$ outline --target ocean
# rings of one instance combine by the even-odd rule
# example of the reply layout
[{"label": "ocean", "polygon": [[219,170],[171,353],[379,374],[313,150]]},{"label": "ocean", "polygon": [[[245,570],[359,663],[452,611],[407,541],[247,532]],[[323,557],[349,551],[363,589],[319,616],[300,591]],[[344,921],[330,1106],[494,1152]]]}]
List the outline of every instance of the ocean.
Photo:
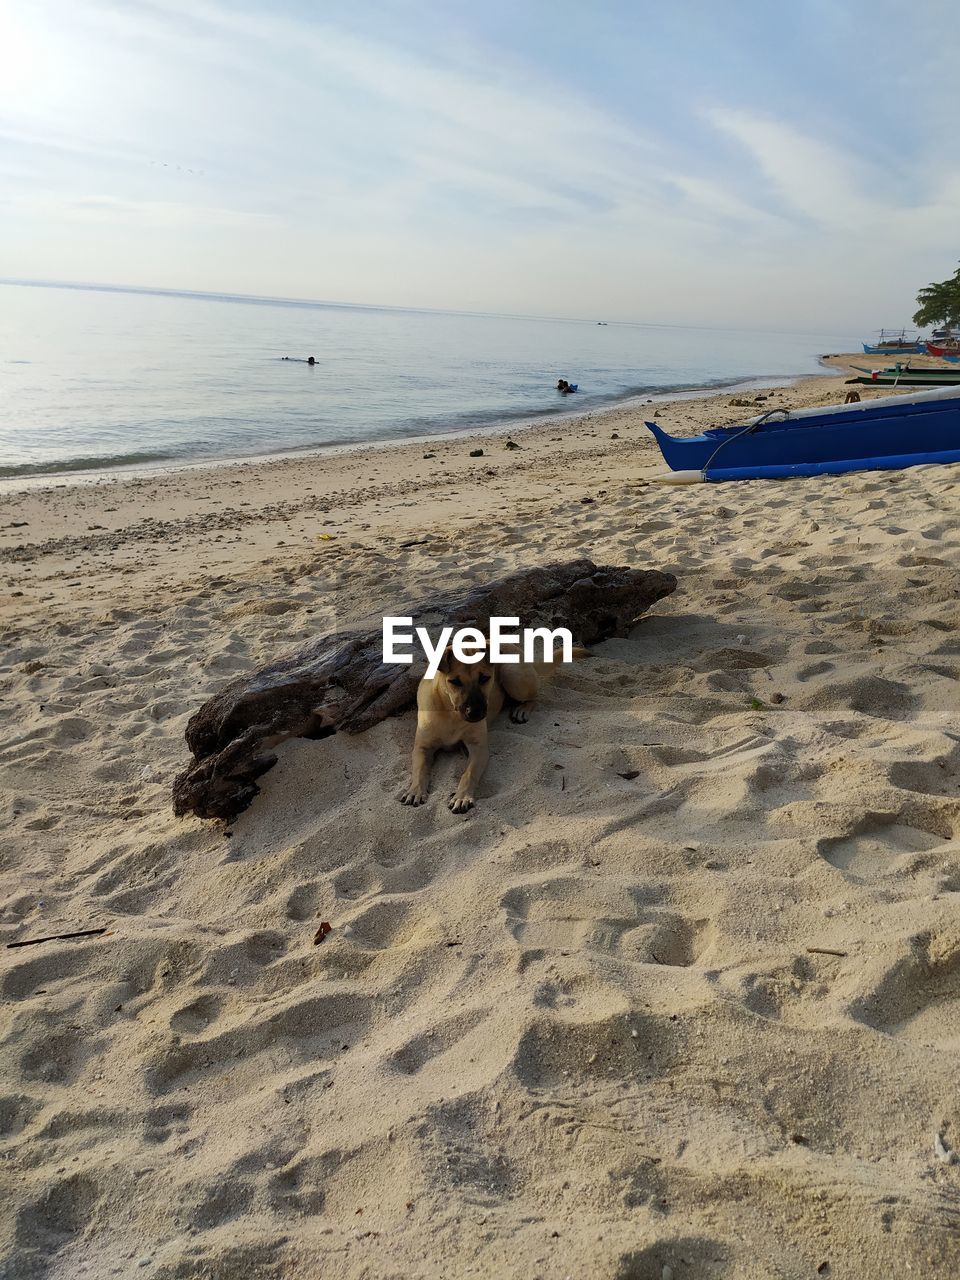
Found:
[{"label": "ocean", "polygon": [[[187,293],[0,284],[0,478],[37,477],[247,457],[512,424],[643,397],[816,373],[820,353],[854,349],[856,334],[754,332],[578,320],[470,314]],[[554,388],[560,376],[580,385],[576,396],[561,397]]]}]

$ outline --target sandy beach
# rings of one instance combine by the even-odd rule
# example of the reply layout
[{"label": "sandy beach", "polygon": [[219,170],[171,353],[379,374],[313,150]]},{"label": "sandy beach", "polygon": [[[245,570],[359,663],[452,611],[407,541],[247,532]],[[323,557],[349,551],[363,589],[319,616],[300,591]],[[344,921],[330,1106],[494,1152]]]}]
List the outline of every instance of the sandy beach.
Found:
[{"label": "sandy beach", "polygon": [[[960,1260],[960,779],[957,467],[928,467],[789,481],[667,487],[652,478],[665,469],[637,404],[523,429],[269,460],[0,492],[0,934],[4,942],[101,927],[101,936],[2,951],[1,1276],[16,1280],[133,1277],[161,1280],[509,1277],[637,1279],[953,1276]],[[443,802],[461,760],[441,759],[428,805],[412,811],[398,804],[414,728],[411,713],[362,735],[285,743],[254,804],[230,826],[172,815],[169,786],[189,757],[182,737],[189,715],[227,682],[325,630],[378,622],[405,602],[535,564],[576,557],[674,572],[680,583],[634,630],[558,676],[526,726],[499,721],[476,810],[458,817]],[[671,432],[737,422],[768,407],[838,403],[847,389],[835,370],[785,387],[647,405]]]}]

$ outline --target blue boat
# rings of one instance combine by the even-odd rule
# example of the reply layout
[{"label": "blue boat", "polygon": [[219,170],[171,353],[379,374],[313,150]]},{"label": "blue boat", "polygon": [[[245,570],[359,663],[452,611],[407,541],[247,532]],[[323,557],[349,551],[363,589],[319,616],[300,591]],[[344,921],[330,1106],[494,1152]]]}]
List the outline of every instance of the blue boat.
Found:
[{"label": "blue boat", "polygon": [[926,354],[926,344],[918,338],[907,339],[905,329],[897,333],[881,329],[878,340],[875,344],[862,343],[864,354],[882,355],[911,354]]},{"label": "blue boat", "polygon": [[893,396],[848,405],[796,410],[771,410],[741,425],[712,429],[691,437],[673,437],[655,423],[647,422],[674,477],[662,477],[677,483],[838,474],[862,470],[896,469],[915,465],[960,462],[960,386],[950,386],[903,396]]},{"label": "blue boat", "polygon": [[863,352],[869,354],[890,356],[900,354],[926,354],[926,346],[924,342],[878,345],[862,344]]}]

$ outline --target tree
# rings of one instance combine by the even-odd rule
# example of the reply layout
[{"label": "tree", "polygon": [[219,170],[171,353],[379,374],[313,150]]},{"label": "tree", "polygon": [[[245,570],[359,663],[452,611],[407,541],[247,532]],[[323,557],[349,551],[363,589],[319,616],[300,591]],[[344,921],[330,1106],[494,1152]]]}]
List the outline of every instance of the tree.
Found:
[{"label": "tree", "polygon": [[917,301],[919,308],[913,317],[913,323],[921,328],[931,324],[960,325],[960,266],[957,271],[945,281],[931,284],[919,290]]}]

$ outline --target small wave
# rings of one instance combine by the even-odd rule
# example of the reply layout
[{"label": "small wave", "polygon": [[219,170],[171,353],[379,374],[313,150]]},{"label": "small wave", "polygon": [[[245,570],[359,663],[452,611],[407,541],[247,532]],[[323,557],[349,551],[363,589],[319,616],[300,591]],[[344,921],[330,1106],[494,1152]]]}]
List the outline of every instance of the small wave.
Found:
[{"label": "small wave", "polygon": [[510,426],[552,417],[567,417],[586,413],[598,407],[629,403],[644,398],[662,399],[677,395],[699,396],[747,385],[760,380],[790,380],[800,375],[745,374],[703,381],[688,381],[658,384],[640,384],[607,391],[582,390],[573,396],[537,405],[440,413],[430,416],[413,416],[389,426],[378,435],[364,437],[372,441],[398,436],[444,434],[484,427]]},{"label": "small wave", "polygon": [[155,463],[179,459],[180,455],[155,451],[141,451],[125,453],[60,459],[50,459],[38,462],[30,462],[14,465],[0,466],[0,479],[75,472],[104,470],[133,465]]},{"label": "small wave", "polygon": [[[259,439],[241,445],[239,441],[222,441],[218,447],[209,439],[177,450],[146,450],[0,465],[0,480],[24,479],[170,463],[179,466],[301,454],[320,449],[373,445],[439,436],[452,436],[477,430],[516,427],[553,418],[577,416],[595,410],[652,398],[663,399],[673,396],[693,397],[777,379],[774,375],[748,375],[697,382],[644,383],[605,392],[586,392],[545,404],[516,406],[410,416],[398,421],[337,430],[328,436],[280,441]],[[779,380],[789,381],[797,374],[784,374]]]}]

